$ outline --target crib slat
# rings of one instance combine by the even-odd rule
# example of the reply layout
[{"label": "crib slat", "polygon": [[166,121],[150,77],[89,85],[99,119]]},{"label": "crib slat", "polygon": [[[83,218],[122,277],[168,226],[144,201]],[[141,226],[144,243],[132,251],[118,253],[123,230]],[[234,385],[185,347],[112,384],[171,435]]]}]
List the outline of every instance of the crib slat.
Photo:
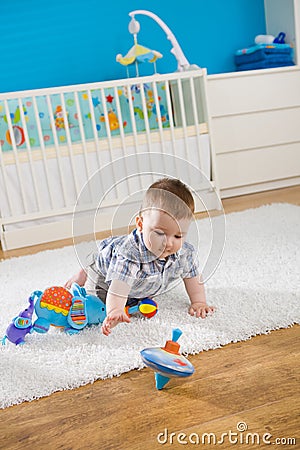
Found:
[{"label": "crib slat", "polygon": [[168,80],[166,80],[165,83],[165,88],[167,104],[167,108],[169,119],[169,126],[171,134],[171,140],[172,144],[173,154],[176,158],[175,157],[175,162],[176,172],[180,174],[179,161],[178,156],[177,141],[175,137],[174,124],[174,120],[173,111],[170,92],[170,84]]},{"label": "crib slat", "polygon": [[104,122],[107,136],[109,145],[109,151],[110,149],[109,156],[109,161],[111,162],[113,158],[112,157],[113,149],[112,142],[112,138],[111,133],[110,124],[107,107],[106,104],[106,99],[104,91],[104,89],[100,89],[100,92],[103,110],[104,118]]},{"label": "crib slat", "polygon": [[160,104],[158,96],[157,86],[156,81],[153,81],[152,83],[154,98],[155,105],[156,109],[157,121],[159,130],[162,159],[162,165],[164,173],[166,174],[168,173],[168,169],[167,169],[164,156],[163,156],[166,152],[164,136],[162,124],[162,119],[160,107]]},{"label": "crib slat", "polygon": [[[211,121],[211,115],[209,107],[208,95],[207,94],[208,90],[207,81],[207,70],[204,68],[202,71],[203,93],[202,91],[203,99],[204,119],[207,124],[208,136],[210,147],[210,156],[211,168],[210,179],[212,188],[220,197],[220,190],[219,181],[215,170],[216,166],[216,154],[214,148],[215,148],[214,144],[213,133],[211,132],[212,128]],[[220,210],[222,209],[222,203],[219,197],[219,201],[216,208]]]},{"label": "crib slat", "polygon": [[182,83],[180,79],[178,79],[177,82],[179,100],[180,112],[181,117],[182,121],[182,125],[184,137],[185,147],[185,156],[188,161],[189,159],[188,150],[187,131],[187,127],[185,111],[183,93],[182,87]]},{"label": "crib slat", "polygon": [[[114,93],[116,105],[118,122],[119,122],[119,127],[122,145],[123,153],[125,155],[127,155],[127,147],[126,143],[124,130],[123,119],[120,102],[118,93],[118,89],[115,85],[114,88]],[[127,190],[127,195],[129,195],[131,191],[130,189],[130,185],[128,176],[129,172],[128,169],[127,158],[125,157],[124,159],[126,172],[125,174]]]},{"label": "crib slat", "polygon": [[[6,167],[4,163],[2,151],[3,151],[1,144],[1,140],[0,142],[0,163],[2,175],[3,183],[4,187],[5,197],[6,198],[9,210],[9,214],[12,215],[13,215],[13,206],[11,200],[12,196],[9,190],[9,186],[8,177],[6,171]],[[0,224],[1,222],[1,216],[0,218]],[[1,229],[0,231],[1,233]]]},{"label": "crib slat", "polygon": [[170,85],[168,80],[166,80],[165,83],[165,88],[167,104],[167,108],[169,119],[169,124],[171,133],[172,141],[172,145],[174,156],[176,152],[176,147],[175,142],[176,144],[174,129],[174,121],[172,105],[170,93]]},{"label": "crib slat", "polygon": [[[113,159],[113,155],[114,149],[113,149],[111,132],[108,112],[106,104],[106,99],[104,89],[101,88],[100,91],[101,98],[104,116],[104,120],[109,146],[109,162],[112,163]],[[122,198],[119,185],[117,177],[114,169],[114,165],[110,163],[110,168],[112,175],[112,177],[114,188],[111,192],[114,197],[117,198]],[[122,155],[124,158],[124,148],[123,151],[123,155]]]},{"label": "crib slat", "polygon": [[151,136],[149,120],[147,106],[145,94],[144,85],[143,83],[140,83],[139,87],[140,87],[141,98],[142,102],[142,106],[144,118],[145,128],[146,132],[147,140],[148,151],[151,152],[153,151],[152,146]]},{"label": "crib slat", "polygon": [[[189,150],[188,139],[187,127],[185,110],[182,85],[182,81],[179,77],[179,79],[177,79],[177,83],[179,99],[180,111],[182,120],[182,124],[184,139],[185,159],[189,162],[191,163],[192,161]],[[191,180],[191,170],[189,164],[188,167],[189,180]]]},{"label": "crib slat", "polygon": [[[82,144],[84,161],[85,165],[86,175],[87,180],[90,179],[90,178],[92,174],[89,168],[87,149],[86,141],[84,132],[82,116],[80,105],[77,92],[74,92],[75,103],[79,126],[80,135]],[[91,202],[94,198],[96,194],[92,191],[90,183],[88,183],[89,194],[90,196]]]},{"label": "crib slat", "polygon": [[24,212],[26,215],[29,211],[29,209],[25,192],[23,177],[20,166],[18,150],[17,149],[14,133],[11,119],[10,112],[7,100],[5,98],[4,102],[4,106],[10,135],[11,142],[12,144],[12,148],[14,155],[19,184],[20,188],[21,198],[23,204]]},{"label": "crib slat", "polygon": [[73,175],[73,181],[72,179],[75,189],[76,194],[76,198],[77,200],[80,190],[80,188],[78,182],[78,178],[75,165],[73,149],[72,144],[69,127],[68,119],[66,109],[64,94],[60,92],[60,97],[61,103],[64,122],[64,126],[66,134],[67,140],[67,144],[69,152],[71,167],[71,168]]},{"label": "crib slat", "polygon": [[43,167],[45,172],[47,188],[49,195],[51,208],[53,211],[55,203],[51,187],[50,186],[50,180],[49,182],[50,177],[46,157],[46,150],[44,142],[43,134],[40,119],[39,113],[35,96],[32,97],[32,98],[34,110],[35,118],[37,126],[39,139],[40,146],[42,150]]},{"label": "crib slat", "polygon": [[196,136],[198,152],[197,153],[198,159],[198,163],[201,170],[203,170],[203,167],[201,159],[202,152],[202,148],[200,138],[200,134],[199,121],[197,108],[196,101],[195,88],[194,83],[195,79],[191,77],[189,79],[191,95],[192,99],[192,104],[194,123],[196,131]]},{"label": "crib slat", "polygon": [[163,131],[162,122],[162,118],[161,113],[159,100],[158,96],[157,85],[156,81],[153,81],[152,84],[154,96],[155,105],[156,109],[157,120],[160,136],[161,142],[162,152],[165,153],[165,143]]},{"label": "crib slat", "polygon": [[132,83],[127,86],[127,96],[129,108],[130,115],[133,133],[135,144],[135,153],[137,153],[138,142],[137,135],[137,131],[135,119],[134,109],[132,95],[131,89],[132,90],[133,85]]},{"label": "crib slat", "polygon": [[[89,106],[89,110],[91,117],[92,126],[96,155],[98,164],[98,168],[101,168],[103,165],[100,156],[100,150],[101,152],[100,145],[97,130],[95,115],[94,111],[92,98],[91,91],[90,89],[87,89],[87,93]],[[104,181],[103,181],[101,176],[99,180],[100,184],[102,193],[106,192],[105,191],[104,185]]]},{"label": "crib slat", "polygon": [[21,99],[19,97],[18,102],[18,103],[20,114],[23,129],[27,153],[29,162],[30,170],[32,178],[33,186],[34,193],[37,205],[38,211],[42,211],[42,204],[39,191],[38,188],[35,170],[32,158],[32,152],[28,133],[27,126],[24,113],[23,106]]},{"label": "crib slat", "polygon": [[124,130],[122,113],[120,103],[118,92],[118,90],[116,86],[114,86],[114,94],[116,105],[117,113],[117,117],[119,125],[120,135],[121,136],[122,148],[123,148],[125,153],[126,153],[126,146],[125,135]]},{"label": "crib slat", "polygon": [[[134,140],[134,152],[137,156],[138,154],[138,146],[139,148],[138,142],[138,138],[136,125],[135,118],[134,109],[131,90],[133,84],[129,84],[128,87],[128,102],[131,121]],[[140,162],[139,158],[137,158],[137,162],[138,178],[139,187],[142,191],[143,186],[142,182],[142,178],[140,174],[142,173],[142,170],[140,166]]]},{"label": "crib slat", "polygon": [[151,131],[149,122],[149,118],[146,100],[145,91],[145,84],[142,83],[138,86],[140,86],[141,99],[142,103],[142,107],[144,118],[145,127],[147,140],[147,144],[149,157],[148,156],[149,171],[151,172],[149,175],[149,181],[147,176],[146,178],[145,176],[145,182],[147,185],[147,187],[154,182],[154,170],[152,162],[151,155],[153,153],[153,149],[151,135]]},{"label": "crib slat", "polygon": [[56,157],[59,174],[59,177],[62,190],[64,203],[66,207],[71,205],[71,203],[68,198],[66,189],[66,185],[64,177],[62,168],[62,164],[58,139],[55,123],[54,121],[53,110],[50,96],[46,94],[46,100],[50,121],[50,125],[54,141],[55,149],[56,153]]},{"label": "crib slat", "polygon": [[100,146],[98,138],[96,122],[95,116],[92,99],[91,91],[87,89],[87,93],[89,105],[89,110],[91,115],[92,127],[94,140],[95,146],[98,162],[99,167],[101,166],[100,151]]}]

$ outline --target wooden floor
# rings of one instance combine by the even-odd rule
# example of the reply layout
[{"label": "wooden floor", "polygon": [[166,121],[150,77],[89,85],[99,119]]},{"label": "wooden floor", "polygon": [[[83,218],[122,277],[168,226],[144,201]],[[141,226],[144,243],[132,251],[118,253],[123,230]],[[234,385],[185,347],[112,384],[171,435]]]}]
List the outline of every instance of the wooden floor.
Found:
[{"label": "wooden floor", "polygon": [[[299,326],[275,331],[268,335],[258,336],[248,341],[228,345],[220,349],[212,350],[189,358],[195,367],[195,375],[186,381],[172,380],[163,391],[155,391],[153,373],[148,369],[132,371],[117,378],[98,382],[76,390],[53,394],[49,397],[16,406],[0,411],[0,449],[55,449],[151,450],[161,448],[214,448],[258,449],[267,448],[268,443],[274,444],[275,448],[300,448],[299,421],[300,412],[299,389]],[[300,186],[266,193],[250,195],[224,201],[226,213],[275,202],[288,202],[300,205]],[[45,249],[40,247],[25,250],[28,254]],[[2,258],[16,255],[2,253]],[[50,247],[66,245],[61,242]],[[204,436],[206,447],[200,442]],[[204,433],[211,433],[210,438]]]}]

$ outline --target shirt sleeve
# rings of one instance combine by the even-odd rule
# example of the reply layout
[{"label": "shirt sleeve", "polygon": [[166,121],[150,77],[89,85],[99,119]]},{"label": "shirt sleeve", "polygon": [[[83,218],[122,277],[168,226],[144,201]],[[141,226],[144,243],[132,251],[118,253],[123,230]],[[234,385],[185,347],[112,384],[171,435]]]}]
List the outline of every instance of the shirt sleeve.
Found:
[{"label": "shirt sleeve", "polygon": [[137,274],[139,270],[139,264],[126,258],[120,255],[111,260],[106,276],[105,281],[110,283],[112,280],[116,280],[123,281],[131,287],[135,281]]},{"label": "shirt sleeve", "polygon": [[181,277],[184,278],[192,278],[197,276],[200,274],[199,261],[197,253],[193,246],[190,243],[183,256],[183,260],[182,264],[183,270]]}]

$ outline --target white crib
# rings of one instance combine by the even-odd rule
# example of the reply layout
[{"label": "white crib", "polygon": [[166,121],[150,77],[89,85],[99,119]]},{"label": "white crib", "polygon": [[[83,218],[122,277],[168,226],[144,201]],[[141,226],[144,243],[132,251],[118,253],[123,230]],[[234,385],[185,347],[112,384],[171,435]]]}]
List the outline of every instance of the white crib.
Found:
[{"label": "white crib", "polygon": [[[197,210],[220,208],[220,204],[216,200],[218,191],[206,91],[206,70],[200,70],[71,86],[0,94],[0,236],[2,248],[6,250],[67,238],[75,234],[86,234],[127,226],[137,210],[143,191],[156,179],[162,176],[172,176],[180,178],[198,193]],[[77,226],[82,217],[95,217],[94,210],[99,212],[91,230],[91,222]],[[74,228],[74,206],[77,223]]]}]

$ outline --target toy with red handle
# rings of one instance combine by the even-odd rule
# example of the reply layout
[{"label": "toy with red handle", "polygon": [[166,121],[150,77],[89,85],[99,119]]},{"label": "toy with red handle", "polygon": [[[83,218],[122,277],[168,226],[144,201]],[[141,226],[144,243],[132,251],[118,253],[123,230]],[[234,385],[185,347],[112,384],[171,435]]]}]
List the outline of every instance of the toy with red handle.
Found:
[{"label": "toy with red handle", "polygon": [[155,371],[155,375],[156,389],[161,390],[169,382],[170,378],[175,377],[185,378],[191,376],[194,372],[194,368],[190,361],[189,361],[179,352],[180,346],[177,341],[183,332],[177,328],[172,331],[172,340],[167,340],[164,347],[147,348],[141,351],[141,356],[144,363],[153,370]]}]

